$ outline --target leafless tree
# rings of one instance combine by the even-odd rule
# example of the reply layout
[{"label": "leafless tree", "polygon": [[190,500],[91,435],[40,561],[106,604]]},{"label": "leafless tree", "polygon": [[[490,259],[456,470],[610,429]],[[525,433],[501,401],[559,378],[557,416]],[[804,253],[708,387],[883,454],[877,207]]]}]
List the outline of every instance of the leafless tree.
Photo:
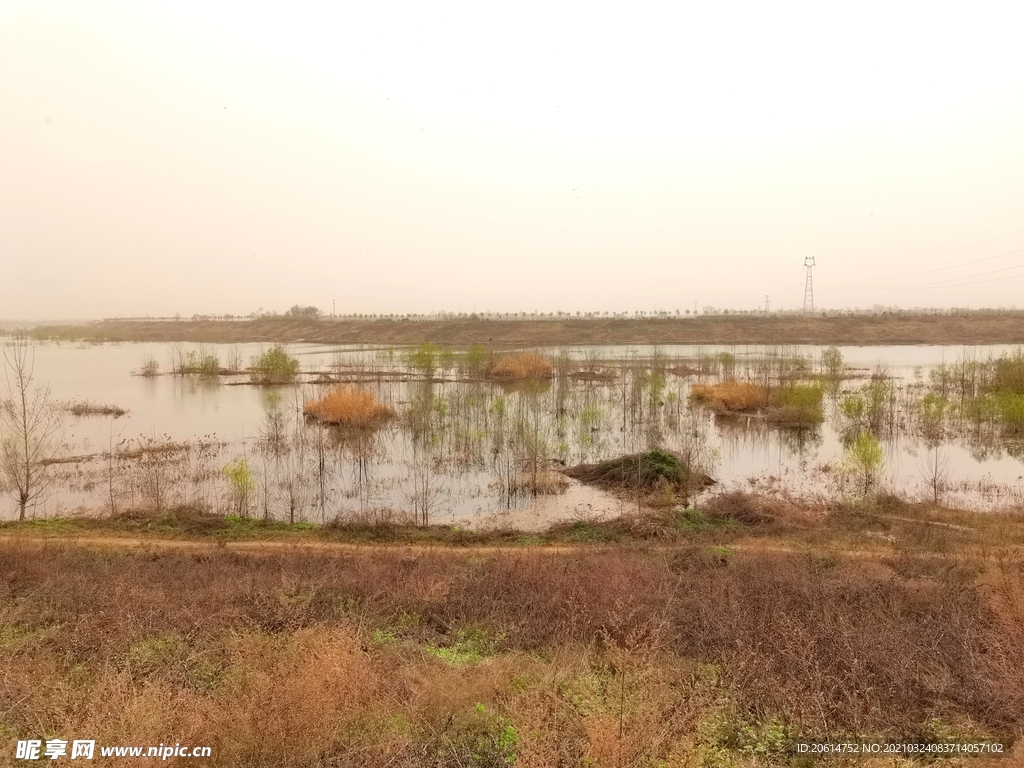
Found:
[{"label": "leafless tree", "polygon": [[407,502],[411,505],[418,524],[428,527],[433,511],[450,500],[450,494],[443,486],[436,470],[436,459],[429,450],[423,450],[408,461],[408,485],[404,494]]},{"label": "leafless tree", "polygon": [[8,492],[19,506],[19,520],[25,520],[27,505],[36,502],[47,490],[53,478],[44,460],[55,457],[62,445],[64,418],[63,409],[52,400],[49,386],[34,382],[34,352],[25,334],[17,334],[3,349],[5,377],[7,392],[0,406],[0,439],[2,446],[0,453],[0,470],[5,478]]},{"label": "leafless tree", "polygon": [[941,503],[949,485],[951,474],[949,468],[949,455],[935,446],[929,452],[928,456],[922,461],[920,469],[921,477],[931,493],[933,503],[937,505]]}]

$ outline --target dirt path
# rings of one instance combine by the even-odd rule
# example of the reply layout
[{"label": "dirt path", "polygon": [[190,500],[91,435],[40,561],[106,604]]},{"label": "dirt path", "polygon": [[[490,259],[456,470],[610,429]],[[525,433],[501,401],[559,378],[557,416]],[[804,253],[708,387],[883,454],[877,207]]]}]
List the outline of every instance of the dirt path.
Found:
[{"label": "dirt path", "polygon": [[[332,542],[328,541],[242,540],[223,541],[196,539],[174,539],[92,535],[56,536],[32,536],[0,534],[0,544],[17,543],[40,546],[71,546],[120,549],[140,551],[226,551],[256,554],[297,553],[302,552],[321,553],[330,552],[359,555],[386,553],[414,554],[441,553],[457,556],[514,555],[567,556],[577,554],[598,553],[611,549],[621,549],[629,546],[620,544],[563,544],[528,546],[456,546],[448,545]],[[801,555],[815,554],[809,546],[796,543],[791,545],[775,540],[748,539],[727,543],[728,550],[738,552]],[[677,544],[637,545],[636,550],[642,552],[668,552],[711,549],[716,545],[711,542],[682,542]],[[819,554],[840,554],[845,557],[868,559],[894,556],[894,551],[862,548],[830,549]],[[906,553],[923,558],[942,558],[942,553]]]}]

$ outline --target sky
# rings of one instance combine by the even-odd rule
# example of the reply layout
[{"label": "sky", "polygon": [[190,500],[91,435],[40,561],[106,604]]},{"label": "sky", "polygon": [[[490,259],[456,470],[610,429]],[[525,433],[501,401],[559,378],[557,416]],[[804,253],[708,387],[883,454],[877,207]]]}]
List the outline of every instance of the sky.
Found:
[{"label": "sky", "polygon": [[0,318],[41,319],[282,311],[297,303],[347,313],[670,310],[698,307],[792,309],[803,305],[804,259],[813,255],[816,307],[1023,306],[1024,269],[1024,3],[482,3],[260,3],[0,0]]}]

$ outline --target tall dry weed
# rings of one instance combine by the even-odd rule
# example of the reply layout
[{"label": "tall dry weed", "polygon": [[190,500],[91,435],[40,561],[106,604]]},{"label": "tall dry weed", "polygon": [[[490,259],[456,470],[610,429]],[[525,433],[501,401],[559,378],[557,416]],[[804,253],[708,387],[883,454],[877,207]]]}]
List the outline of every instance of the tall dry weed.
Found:
[{"label": "tall dry weed", "polygon": [[552,363],[547,359],[535,353],[522,353],[503,356],[490,368],[489,375],[493,378],[507,380],[520,380],[550,378],[552,374]]},{"label": "tall dry weed", "polygon": [[325,423],[349,427],[368,428],[379,426],[395,415],[394,410],[386,404],[379,401],[375,393],[369,390],[353,386],[331,388],[321,398],[305,402],[304,413]]},{"label": "tall dry weed", "polygon": [[741,382],[734,379],[730,379],[714,384],[693,384],[690,393],[691,398],[697,401],[706,402],[713,406],[729,412],[742,412],[753,411],[767,406],[769,402],[767,391],[763,386],[747,382]]}]

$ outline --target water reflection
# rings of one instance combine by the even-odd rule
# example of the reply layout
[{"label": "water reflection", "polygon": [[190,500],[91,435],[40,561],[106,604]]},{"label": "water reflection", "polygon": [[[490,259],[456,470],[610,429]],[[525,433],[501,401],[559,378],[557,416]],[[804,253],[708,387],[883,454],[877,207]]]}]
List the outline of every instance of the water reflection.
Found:
[{"label": "water reflection", "polygon": [[[55,397],[112,403],[130,410],[122,419],[86,417],[68,420],[68,453],[89,458],[59,465],[60,486],[39,511],[115,509],[157,503],[201,504],[222,512],[238,509],[285,519],[326,519],[384,509],[436,522],[477,522],[501,514],[533,519],[541,509],[546,522],[590,508],[612,514],[619,503],[572,483],[566,493],[536,497],[520,477],[660,446],[690,456],[698,449],[724,487],[746,487],[753,483],[783,483],[794,492],[834,493],[847,444],[862,431],[872,432],[884,445],[887,487],[919,496],[922,492],[922,458],[939,444],[948,455],[950,498],[976,506],[1019,498],[1024,442],[1000,418],[1000,403],[963,395],[965,377],[985,371],[978,363],[1011,348],[840,347],[847,366],[843,376],[824,380],[823,423],[801,428],[779,426],[753,414],[717,414],[689,405],[692,383],[718,381],[730,375],[756,382],[816,375],[823,367],[820,347],[616,346],[541,350],[556,366],[551,380],[492,383],[459,367],[459,353],[438,358],[429,376],[414,368],[405,350],[371,345],[334,346],[296,345],[290,349],[310,374],[294,386],[252,387],[245,376],[132,376],[145,359],[169,360],[171,344],[90,345],[42,345],[37,348],[37,376],[51,383]],[[399,414],[393,424],[376,431],[327,428],[303,417],[302,402],[323,392],[322,377],[362,381]],[[241,500],[222,470],[235,457],[243,457],[252,475],[252,490]],[[247,360],[261,351],[260,345],[207,346],[216,355]],[[109,451],[114,432],[125,442],[119,451]]]}]

